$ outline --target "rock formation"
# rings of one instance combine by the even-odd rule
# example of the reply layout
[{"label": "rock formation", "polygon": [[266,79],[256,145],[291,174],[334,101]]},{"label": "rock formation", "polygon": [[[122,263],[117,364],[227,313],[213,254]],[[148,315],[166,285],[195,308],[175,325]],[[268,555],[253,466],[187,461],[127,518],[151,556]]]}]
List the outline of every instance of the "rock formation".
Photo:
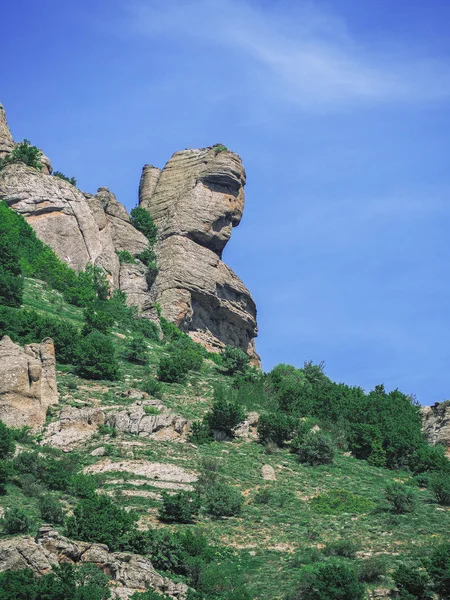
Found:
[{"label": "rock formation", "polygon": [[450,454],[450,401],[439,403],[437,403],[432,406],[425,406],[421,408],[422,425],[424,434],[427,442],[433,445],[437,444],[441,444],[447,447]]},{"label": "rock formation", "polygon": [[[230,239],[232,228],[240,223],[244,205],[245,172],[239,156],[219,146],[198,150],[187,150],[175,153],[162,171],[149,165],[144,166],[139,189],[139,205],[149,211],[158,226],[159,234],[155,249],[158,260],[159,273],[150,290],[146,278],[146,267],[140,261],[120,265],[116,251],[128,251],[134,256],[147,247],[147,239],[132,226],[127,211],[107,188],[100,188],[95,196],[83,193],[65,180],[50,176],[51,166],[46,156],[41,160],[46,167],[39,171],[20,163],[10,164],[0,171],[0,198],[25,217],[41,239],[53,248],[60,258],[78,271],[90,263],[101,266],[106,272],[112,288],[124,290],[130,304],[137,305],[142,313],[153,318],[155,301],[161,306],[162,314],[211,351],[218,351],[227,344],[241,348],[250,355],[254,364],[260,364],[253,342],[257,332],[255,303],[245,285],[221,259],[223,249]],[[14,145],[2,107],[0,113],[0,155],[11,151]]]},{"label": "rock formation", "polygon": [[51,339],[45,339],[39,344],[30,344],[23,348],[12,342],[8,336],[4,336],[0,342],[0,420],[10,427],[19,427],[28,426],[35,430],[40,429],[45,421],[48,406],[58,403],[58,396],[55,373],[55,356],[53,343]]},{"label": "rock formation", "polygon": [[69,540],[61,535],[49,525],[44,525],[40,528],[36,539],[29,537],[18,537],[0,540],[0,571],[15,570],[30,568],[39,576],[49,573],[56,564],[64,562],[69,562],[73,564],[88,563],[94,564],[111,579],[111,587],[112,597],[125,600],[137,592],[142,592],[148,589],[153,589],[174,599],[183,600],[187,595],[187,586],[182,583],[176,583],[156,572],[151,562],[143,556],[109,551],[107,546],[101,544]]},{"label": "rock formation", "polygon": [[230,238],[233,227],[238,225],[241,219],[244,205],[245,172],[239,156],[229,151],[213,147],[199,150],[187,150],[175,153],[161,172],[149,165],[144,166],[140,184],[139,205],[149,211],[158,227],[157,253],[159,272],[154,285],[155,300],[160,304],[163,315],[189,333],[191,337],[213,351],[218,350],[227,344],[241,348],[249,354],[255,363],[260,363],[253,343],[257,333],[255,304],[248,290],[237,276],[221,259],[223,250]]}]

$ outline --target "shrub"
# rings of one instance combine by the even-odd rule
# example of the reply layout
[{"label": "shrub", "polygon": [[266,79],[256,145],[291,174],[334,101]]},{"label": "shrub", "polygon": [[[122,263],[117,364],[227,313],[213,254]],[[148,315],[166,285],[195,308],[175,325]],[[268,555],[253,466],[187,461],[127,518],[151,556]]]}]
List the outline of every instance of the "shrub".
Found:
[{"label": "shrub", "polygon": [[364,460],[367,460],[373,451],[374,444],[380,443],[382,436],[379,427],[364,423],[355,423],[350,426],[348,438],[349,449],[356,458]]},{"label": "shrub", "polygon": [[19,478],[19,483],[21,488],[24,495],[28,497],[39,497],[44,492],[45,488],[37,479],[34,475],[27,473],[23,473]]},{"label": "shrub", "polygon": [[241,373],[245,371],[249,365],[250,360],[248,355],[239,348],[234,347],[230,346],[226,346],[221,353],[222,364],[227,374],[232,375],[237,373]]},{"label": "shrub", "polygon": [[77,179],[76,181],[75,177],[67,177],[66,175],[59,171],[55,171],[51,174],[56,177],[61,179],[67,182],[76,187],[77,183]]},{"label": "shrub", "polygon": [[393,574],[393,578],[396,585],[400,592],[401,598],[409,596],[402,595],[405,592],[412,595],[412,597],[420,600],[427,600],[431,598],[431,590],[429,577],[426,571],[415,565],[400,564]]},{"label": "shrub", "polygon": [[385,576],[387,569],[387,564],[386,557],[382,556],[372,556],[360,562],[359,566],[358,575],[359,580],[366,583],[376,583],[380,581]]},{"label": "shrub", "polygon": [[159,518],[164,521],[170,522],[187,523],[191,523],[194,521],[198,514],[200,507],[199,499],[197,495],[189,492],[182,491],[176,494],[170,495],[164,492],[162,496],[163,505],[160,509],[159,514]]},{"label": "shrub", "polygon": [[434,591],[443,599],[450,597],[450,543],[443,543],[436,547],[433,551],[427,565],[427,569],[432,581]]},{"label": "shrub", "polygon": [[333,443],[329,438],[320,432],[310,432],[305,435],[303,442],[299,445],[297,455],[300,462],[313,466],[327,464],[332,464],[335,452]]},{"label": "shrub", "polygon": [[159,329],[156,323],[151,320],[147,318],[135,318],[132,323],[132,329],[139,333],[148,339],[159,342]]},{"label": "shrub", "polygon": [[0,460],[2,460],[15,451],[15,445],[13,431],[6,426],[1,420],[0,423]]},{"label": "shrub", "polygon": [[316,512],[324,514],[361,513],[367,512],[374,508],[374,503],[363,497],[352,493],[346,490],[329,490],[331,491],[315,496],[311,501],[311,508]]},{"label": "shrub", "polygon": [[445,447],[441,445],[432,446],[427,444],[422,444],[412,455],[409,460],[409,467],[415,475],[427,472],[434,472],[441,471],[450,473],[450,462],[446,456],[445,451]]},{"label": "shrub", "polygon": [[168,595],[158,593],[150,589],[144,592],[135,592],[130,598],[130,600],[160,600],[169,599]]},{"label": "shrub", "polygon": [[13,507],[7,509],[1,522],[3,526],[3,530],[5,534],[13,535],[20,533],[27,533],[29,530],[31,524],[28,515],[18,507]]},{"label": "shrub", "polygon": [[308,565],[324,561],[324,556],[320,550],[314,546],[310,548],[306,548],[305,550],[297,551],[292,558],[291,565],[294,568],[298,568],[305,565]]},{"label": "shrub", "polygon": [[97,331],[93,331],[80,341],[77,353],[77,373],[82,377],[90,379],[98,379],[117,380],[119,377],[119,366],[117,360],[113,341],[107,336]]},{"label": "shrub", "polygon": [[191,427],[189,435],[189,441],[195,444],[199,445],[212,442],[213,438],[208,424],[200,421],[193,421]]},{"label": "shrub", "polygon": [[161,329],[166,340],[169,341],[175,340],[180,338],[186,336],[186,334],[180,330],[177,326],[166,319],[160,315],[160,321]]},{"label": "shrub", "polygon": [[145,275],[146,280],[148,288],[150,289],[155,281],[159,271],[159,269],[156,264],[156,263],[152,261],[147,264],[147,269]]},{"label": "shrub", "polygon": [[24,139],[23,142],[17,143],[9,154],[0,159],[0,170],[6,166],[7,164],[21,162],[38,170],[42,170],[42,165],[40,161],[43,153],[35,146],[30,145],[30,140]]},{"label": "shrub", "polygon": [[135,336],[128,341],[124,352],[124,356],[128,361],[133,362],[139,364],[146,364],[148,360],[149,356],[148,350],[148,346],[143,336]]},{"label": "shrub", "polygon": [[437,472],[430,475],[428,479],[428,484],[432,491],[438,503],[445,506],[450,506],[450,474],[447,472]]},{"label": "shrub", "polygon": [[124,536],[128,534],[134,529],[137,516],[131,512],[129,513],[114,504],[109,497],[102,495],[101,496],[94,494],[87,498],[80,501],[75,508],[72,516],[67,519],[66,526],[68,536],[85,541],[103,543],[107,545],[109,549],[114,551],[119,549],[120,543]]},{"label": "shrub", "polygon": [[141,390],[154,397],[160,399],[162,398],[162,386],[160,382],[152,377],[148,377],[142,381],[140,385]]},{"label": "shrub", "polygon": [[109,334],[114,323],[113,318],[108,313],[103,311],[98,305],[90,305],[84,309],[84,316],[85,324],[83,328],[83,335],[85,336],[94,331],[97,331],[105,335]]},{"label": "shrub", "polygon": [[39,501],[39,505],[40,515],[43,520],[47,523],[55,525],[62,524],[64,521],[64,513],[60,501],[54,496],[49,494],[41,497]]},{"label": "shrub", "polygon": [[403,484],[396,482],[392,482],[387,485],[385,489],[385,497],[390,504],[393,511],[400,514],[413,512],[415,508],[416,498],[414,490]]},{"label": "shrub", "polygon": [[227,401],[225,398],[221,397],[213,402],[211,410],[205,417],[205,421],[208,425],[211,431],[215,430],[222,431],[228,436],[232,437],[234,428],[245,419],[246,414],[243,408],[233,400]]},{"label": "shrub", "polygon": [[208,514],[215,518],[220,518],[226,516],[235,516],[240,514],[243,502],[242,495],[238,490],[224,483],[219,483],[206,487],[205,494],[205,500],[206,510]]},{"label": "shrub", "polygon": [[161,411],[156,406],[148,405],[144,405],[143,408],[146,415],[159,415]]},{"label": "shrub", "polygon": [[144,265],[148,266],[152,263],[156,263],[156,255],[151,246],[149,245],[140,253],[135,255],[136,258],[141,261]]},{"label": "shrub", "polygon": [[326,556],[338,556],[346,558],[355,558],[356,553],[360,547],[357,543],[349,539],[342,539],[331,543],[326,546],[323,552]]},{"label": "shrub", "polygon": [[216,155],[220,153],[229,151],[227,147],[225,145],[221,144],[215,144],[213,147],[213,149]]},{"label": "shrub", "polygon": [[268,413],[260,416],[257,427],[258,434],[260,441],[267,443],[271,441],[278,445],[280,448],[291,437],[294,427],[294,422],[291,416],[281,412],[275,413]]},{"label": "shrub", "polygon": [[20,262],[19,239],[19,233],[16,226],[16,220],[14,216],[3,201],[0,204],[0,304],[15,307],[20,306],[22,302],[23,290],[23,285],[22,270]]},{"label": "shrub", "polygon": [[365,597],[365,586],[358,579],[355,570],[345,564],[334,562],[329,562],[307,567],[303,570],[298,592],[295,598],[299,600],[363,600]]},{"label": "shrub", "polygon": [[150,245],[152,247],[156,239],[157,233],[157,227],[154,222],[153,219],[148,211],[141,207],[136,207],[132,209],[130,214],[131,220],[132,225],[147,237]]},{"label": "shrub", "polygon": [[180,383],[185,381],[187,373],[184,362],[180,354],[176,353],[166,357],[162,357],[159,362],[157,372],[158,380],[169,383]]},{"label": "shrub", "polygon": [[125,250],[117,250],[116,253],[118,257],[120,265],[121,264],[136,264],[136,260],[134,256],[129,252]]},{"label": "shrub", "polygon": [[203,358],[206,352],[204,348],[190,339],[187,335],[174,340],[167,347],[168,352],[177,357],[182,364],[185,371],[200,371],[203,362]]},{"label": "shrub", "polygon": [[10,477],[10,470],[7,465],[4,461],[0,461],[0,496],[3,496],[7,494],[7,490],[6,485]]}]

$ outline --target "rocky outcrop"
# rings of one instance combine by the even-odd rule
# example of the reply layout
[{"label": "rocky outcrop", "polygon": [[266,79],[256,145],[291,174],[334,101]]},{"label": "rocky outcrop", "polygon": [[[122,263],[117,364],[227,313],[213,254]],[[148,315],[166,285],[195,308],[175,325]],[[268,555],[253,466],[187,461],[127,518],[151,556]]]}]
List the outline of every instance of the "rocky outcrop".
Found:
[{"label": "rocky outcrop", "polygon": [[9,153],[13,150],[14,146],[14,142],[10,131],[7,123],[5,110],[0,103],[0,158]]},{"label": "rocky outcrop", "polygon": [[55,354],[52,339],[46,338],[39,344],[29,344],[23,348],[12,341],[7,335],[0,340],[0,420],[10,427],[19,427],[28,426],[35,430],[40,429],[45,421],[48,406],[58,403],[58,396],[55,372]]},{"label": "rocky outcrop", "polygon": [[447,447],[450,455],[450,401],[439,403],[437,403],[432,406],[425,406],[421,408],[422,428],[427,442],[433,445],[437,444],[441,444]]},{"label": "rocky outcrop", "polygon": [[36,538],[28,537],[11,538],[0,540],[0,571],[15,570],[30,568],[39,576],[49,573],[56,564],[64,562],[69,562],[73,564],[90,563],[94,564],[110,578],[112,597],[124,599],[131,597],[134,593],[152,589],[172,598],[182,600],[186,598],[188,589],[186,585],[181,583],[175,583],[157,573],[149,560],[142,556],[128,553],[109,552],[108,547],[102,544],[91,543],[71,540],[62,536],[49,525],[45,525],[40,528]]},{"label": "rocky outcrop", "polygon": [[254,363],[260,364],[253,344],[257,332],[255,303],[243,283],[221,259],[223,250],[230,238],[233,227],[238,225],[241,219],[244,205],[245,172],[240,159],[236,154],[213,147],[199,150],[187,150],[175,153],[161,172],[149,165],[144,166],[140,186],[140,206],[149,211],[158,227],[157,253],[159,272],[153,288],[156,302],[160,304],[164,316],[184,329],[194,339],[212,351],[220,350],[227,344],[241,348],[251,356]]}]

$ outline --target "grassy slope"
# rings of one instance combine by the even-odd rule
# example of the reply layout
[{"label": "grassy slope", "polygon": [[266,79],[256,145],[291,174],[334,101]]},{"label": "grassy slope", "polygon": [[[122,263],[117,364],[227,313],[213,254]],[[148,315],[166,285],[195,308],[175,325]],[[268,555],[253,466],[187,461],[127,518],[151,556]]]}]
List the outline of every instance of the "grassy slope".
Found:
[{"label": "grassy slope", "polygon": [[[294,558],[296,552],[315,546],[320,548],[330,542],[343,538],[359,542],[362,556],[381,553],[391,555],[390,566],[401,556],[423,554],[438,541],[448,540],[450,532],[450,512],[436,504],[427,490],[418,490],[419,501],[417,511],[409,515],[391,515],[383,499],[384,487],[389,480],[400,480],[415,485],[408,475],[371,467],[365,462],[340,454],[332,467],[304,467],[286,449],[266,454],[262,446],[254,442],[215,443],[198,447],[188,443],[161,442],[129,435],[108,436],[98,433],[82,450],[84,463],[88,465],[102,459],[91,457],[89,452],[100,445],[107,445],[109,458],[118,462],[128,456],[131,448],[135,459],[173,463],[197,470],[202,457],[213,457],[219,462],[222,476],[231,484],[241,490],[246,499],[241,517],[214,521],[202,515],[198,524],[212,541],[230,547],[248,580],[248,586],[255,598],[274,599],[283,597],[298,576],[299,568]],[[138,385],[145,368],[123,362],[124,379],[118,383],[81,381],[66,367],[57,370],[62,404],[75,406],[124,404],[119,392]],[[186,385],[165,385],[163,402],[176,412],[190,419],[202,417],[210,404],[214,381],[226,379],[211,361],[205,361],[201,373],[190,377]],[[121,493],[128,490],[160,491],[149,480],[145,486],[133,484],[134,478],[118,470],[105,475],[103,489],[113,493],[119,503],[137,510],[145,526],[163,526],[157,519],[159,500],[148,496],[132,496]],[[311,510],[310,498],[329,489],[346,489],[376,502],[376,508],[367,514],[320,515]],[[82,323],[82,311],[66,304],[57,292],[49,291],[39,282],[29,280],[26,286],[25,303],[27,307],[68,319],[77,325]],[[35,500],[23,496],[18,488],[10,486],[10,495],[0,498],[0,504],[6,506],[18,503],[28,509],[36,525],[39,521]],[[262,464],[273,465],[278,481],[265,482],[259,477]],[[155,373],[157,361],[165,349],[154,343],[150,348],[150,370]],[[266,505],[255,502],[255,493],[264,488],[270,489],[270,500]],[[118,346],[124,342],[118,337]]]}]

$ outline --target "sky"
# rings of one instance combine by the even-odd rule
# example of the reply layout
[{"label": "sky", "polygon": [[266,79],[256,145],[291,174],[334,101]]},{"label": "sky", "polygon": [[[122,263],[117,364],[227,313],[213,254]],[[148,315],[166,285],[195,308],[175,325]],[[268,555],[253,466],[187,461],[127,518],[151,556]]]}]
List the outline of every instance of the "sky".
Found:
[{"label": "sky", "polygon": [[258,307],[259,335],[256,343],[266,372],[281,361],[301,367],[305,360],[322,361],[330,378],[370,390],[379,383],[416,395],[423,405],[450,398],[450,201],[449,137],[450,127],[450,3],[445,0],[175,0],[13,0],[7,0],[2,7],[2,58],[0,70],[0,94],[15,141],[27,138],[50,157],[54,168],[76,178],[80,189],[93,193],[101,186],[108,186],[129,209],[136,205],[141,167],[148,162],[161,168],[176,150],[222,143],[240,155],[247,172],[246,205],[241,225],[235,229],[223,257],[249,287]]}]

